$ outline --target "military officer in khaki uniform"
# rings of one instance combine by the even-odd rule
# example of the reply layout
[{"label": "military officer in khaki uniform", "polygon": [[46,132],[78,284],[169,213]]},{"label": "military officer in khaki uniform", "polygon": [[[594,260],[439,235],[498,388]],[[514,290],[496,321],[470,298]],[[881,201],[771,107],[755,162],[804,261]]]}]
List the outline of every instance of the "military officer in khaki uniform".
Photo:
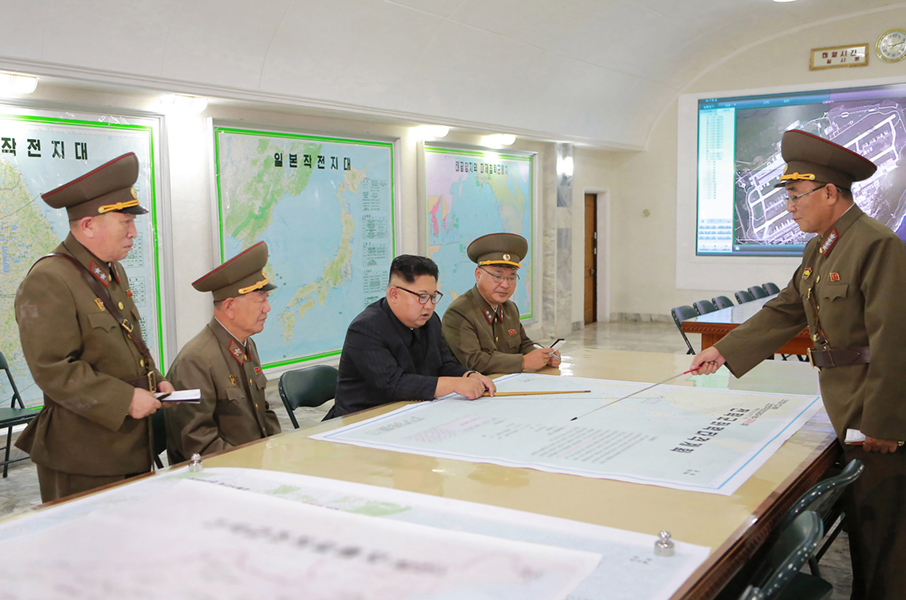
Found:
[{"label": "military officer in khaki uniform", "polygon": [[476,285],[453,301],[443,315],[443,335],[455,356],[462,364],[483,374],[521,372],[525,370],[537,370],[549,365],[555,367],[560,364],[559,354],[546,349],[537,349],[525,333],[519,318],[519,309],[509,298],[515,293],[518,280],[517,272],[527,252],[527,241],[518,234],[498,233],[479,237],[470,244],[467,250],[468,257],[477,264],[475,271]]},{"label": "military officer in khaki uniform", "polygon": [[174,390],[162,377],[141,338],[138,313],[121,260],[127,256],[136,236],[135,217],[149,212],[140,206],[133,187],[140,167],[134,153],[121,156],[41,197],[51,208],[67,208],[71,232],[52,254],[39,259],[19,287],[14,304],[24,356],[35,381],[44,394],[44,407],[17,440],[16,446],[29,453],[36,466],[42,497],[45,502],[99,487],[152,469],[152,442],[149,416],[162,406],[151,392]]},{"label": "military officer in khaki uniform", "polygon": [[782,138],[782,155],[787,164],[779,185],[786,189],[788,210],[802,231],[819,234],[807,243],[801,264],[784,290],[746,323],[697,356],[691,365],[702,373],[712,373],[723,363],[738,377],[775,352],[808,324],[815,345],[810,358],[820,370],[819,380],[824,404],[838,437],[843,440],[848,429],[859,430],[867,436],[863,446],[844,444],[845,457],[861,459],[867,468],[852,488],[850,542],[853,560],[853,598],[906,598],[906,454],[901,446],[906,438],[906,394],[902,380],[906,370],[906,320],[903,316],[903,304],[906,297],[906,246],[890,229],[863,213],[852,201],[851,183],[869,178],[877,169],[873,163],[838,145],[801,131],[787,131]]},{"label": "military officer in khaki uniform", "polygon": [[214,318],[179,352],[167,375],[178,389],[201,389],[201,404],[183,404],[171,407],[166,412],[168,435],[168,455],[171,465],[186,460],[196,453],[206,455],[279,433],[281,429],[276,415],[265,400],[266,377],[261,369],[259,356],[251,336],[262,331],[270,308],[268,297],[270,291],[276,289],[263,270],[267,262],[268,250],[265,242],[260,242],[193,282],[193,287],[200,292],[213,292]]}]

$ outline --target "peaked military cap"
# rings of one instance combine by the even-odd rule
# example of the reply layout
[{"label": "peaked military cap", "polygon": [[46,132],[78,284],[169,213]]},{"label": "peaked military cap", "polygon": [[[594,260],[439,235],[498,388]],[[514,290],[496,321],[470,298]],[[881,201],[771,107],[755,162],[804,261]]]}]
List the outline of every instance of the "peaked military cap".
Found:
[{"label": "peaked military cap", "polygon": [[144,214],[149,211],[140,205],[133,185],[137,181],[139,169],[138,160],[134,153],[127,153],[108,162],[80,177],[42,195],[43,200],[53,208],[66,208],[70,220],[76,220],[90,216],[96,216],[110,212],[120,212],[137,215]]},{"label": "peaked military cap", "polygon": [[240,296],[255,291],[269,291],[277,288],[270,281],[263,270],[267,263],[268,253],[266,242],[262,241],[229,260],[192,283],[193,288],[201,292],[212,292],[214,301],[220,301],[228,298]]},{"label": "peaked military cap", "polygon": [[774,186],[779,187],[791,182],[805,180],[832,184],[850,191],[853,182],[867,179],[875,173],[877,166],[871,161],[844,147],[814,135],[798,130],[789,130],[784,133],[781,142],[781,154],[787,164],[779,183]]},{"label": "peaked military cap", "polygon": [[469,258],[480,266],[491,265],[516,268],[520,268],[521,262],[526,255],[528,248],[527,241],[520,235],[509,233],[495,233],[476,238],[469,246],[467,252]]}]

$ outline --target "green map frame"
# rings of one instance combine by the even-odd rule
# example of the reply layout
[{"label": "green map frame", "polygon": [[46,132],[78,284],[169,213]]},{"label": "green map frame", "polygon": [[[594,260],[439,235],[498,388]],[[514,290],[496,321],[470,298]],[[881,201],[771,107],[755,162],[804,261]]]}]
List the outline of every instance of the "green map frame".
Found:
[{"label": "green map frame", "polygon": [[[82,115],[95,115],[100,118],[108,114],[120,114],[129,119],[138,119],[158,122],[154,124],[115,123],[87,120],[83,118],[65,118],[39,115],[34,113],[62,111],[71,109],[36,106],[30,106],[0,103],[4,110],[0,115],[0,124],[4,121],[16,121],[28,124],[88,129],[93,131],[108,130],[125,131],[145,134],[150,167],[148,207],[151,219],[149,243],[152,247],[149,254],[154,262],[150,269],[154,282],[154,294],[150,296],[156,321],[157,344],[149,346],[162,374],[168,365],[163,364],[166,358],[166,340],[164,326],[164,298],[161,271],[162,255],[158,224],[162,208],[158,196],[158,179],[159,175],[156,138],[160,135],[160,117],[156,115],[140,115],[124,114],[117,111],[110,113],[98,113],[89,109],[72,111]],[[8,386],[4,380],[0,385],[4,389]],[[40,194],[33,199],[39,203]],[[17,337],[14,345],[19,346]],[[32,405],[37,409],[42,405]]]},{"label": "green map frame", "polygon": [[[273,130],[265,128],[247,128],[228,125],[218,125],[214,123],[211,128],[213,140],[213,155],[215,182],[216,218],[217,227],[216,232],[217,256],[221,264],[227,259],[225,245],[225,222],[221,184],[220,145],[219,134],[243,135],[248,136],[269,137],[303,142],[343,144],[384,148],[388,150],[390,158],[389,172],[390,176],[389,205],[391,221],[390,226],[390,242],[391,252],[395,257],[397,246],[397,206],[395,142],[324,135],[318,135],[282,130]],[[323,359],[340,355],[342,347],[286,359],[262,363],[262,369],[274,369]]]},{"label": "green map frame", "polygon": [[[529,222],[528,230],[521,233],[529,242],[530,269],[525,277],[531,279],[531,292],[528,296],[528,308],[526,312],[520,305],[520,321],[532,321],[534,317],[535,297],[536,293],[535,276],[535,260],[536,256],[535,235],[535,186],[535,161],[537,154],[533,152],[517,153],[494,150],[482,150],[453,147],[440,143],[436,144],[424,143],[424,154],[426,158],[423,162],[422,173],[424,184],[424,188],[422,201],[424,209],[423,229],[425,237],[425,255],[430,257],[429,249],[430,231],[430,207],[429,200],[431,187],[430,183],[427,154],[439,154],[472,158],[485,159],[490,155],[502,160],[509,160],[529,163],[529,194],[527,200],[527,207]],[[475,239],[476,235],[469,235],[470,239]]]}]

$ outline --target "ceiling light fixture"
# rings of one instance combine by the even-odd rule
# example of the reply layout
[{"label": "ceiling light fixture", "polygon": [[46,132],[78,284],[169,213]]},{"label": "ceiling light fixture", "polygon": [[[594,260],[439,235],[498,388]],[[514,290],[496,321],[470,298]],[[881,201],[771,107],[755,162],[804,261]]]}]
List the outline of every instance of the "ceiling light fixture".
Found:
[{"label": "ceiling light fixture", "polygon": [[0,95],[12,95],[29,94],[35,91],[37,86],[38,78],[34,76],[10,73],[0,72]]},{"label": "ceiling light fixture", "polygon": [[159,100],[161,107],[164,112],[177,113],[193,113],[197,114],[202,112],[206,109],[208,102],[207,98],[178,94],[163,94]]},{"label": "ceiling light fixture", "polygon": [[438,125],[421,125],[415,128],[415,136],[421,140],[431,140],[445,137],[449,132],[449,127]]},{"label": "ceiling light fixture", "polygon": [[501,148],[512,145],[516,141],[516,136],[512,134],[491,134],[483,137],[481,143],[482,146],[493,148]]}]

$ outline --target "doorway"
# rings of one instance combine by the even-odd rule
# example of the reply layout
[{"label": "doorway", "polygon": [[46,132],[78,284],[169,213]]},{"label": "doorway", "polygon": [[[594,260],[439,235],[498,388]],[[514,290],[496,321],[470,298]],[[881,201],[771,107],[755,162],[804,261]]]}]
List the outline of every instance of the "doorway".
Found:
[{"label": "doorway", "polygon": [[584,268],[584,323],[589,324],[597,321],[597,208],[597,194],[585,193],[585,226],[584,245],[585,249]]}]

